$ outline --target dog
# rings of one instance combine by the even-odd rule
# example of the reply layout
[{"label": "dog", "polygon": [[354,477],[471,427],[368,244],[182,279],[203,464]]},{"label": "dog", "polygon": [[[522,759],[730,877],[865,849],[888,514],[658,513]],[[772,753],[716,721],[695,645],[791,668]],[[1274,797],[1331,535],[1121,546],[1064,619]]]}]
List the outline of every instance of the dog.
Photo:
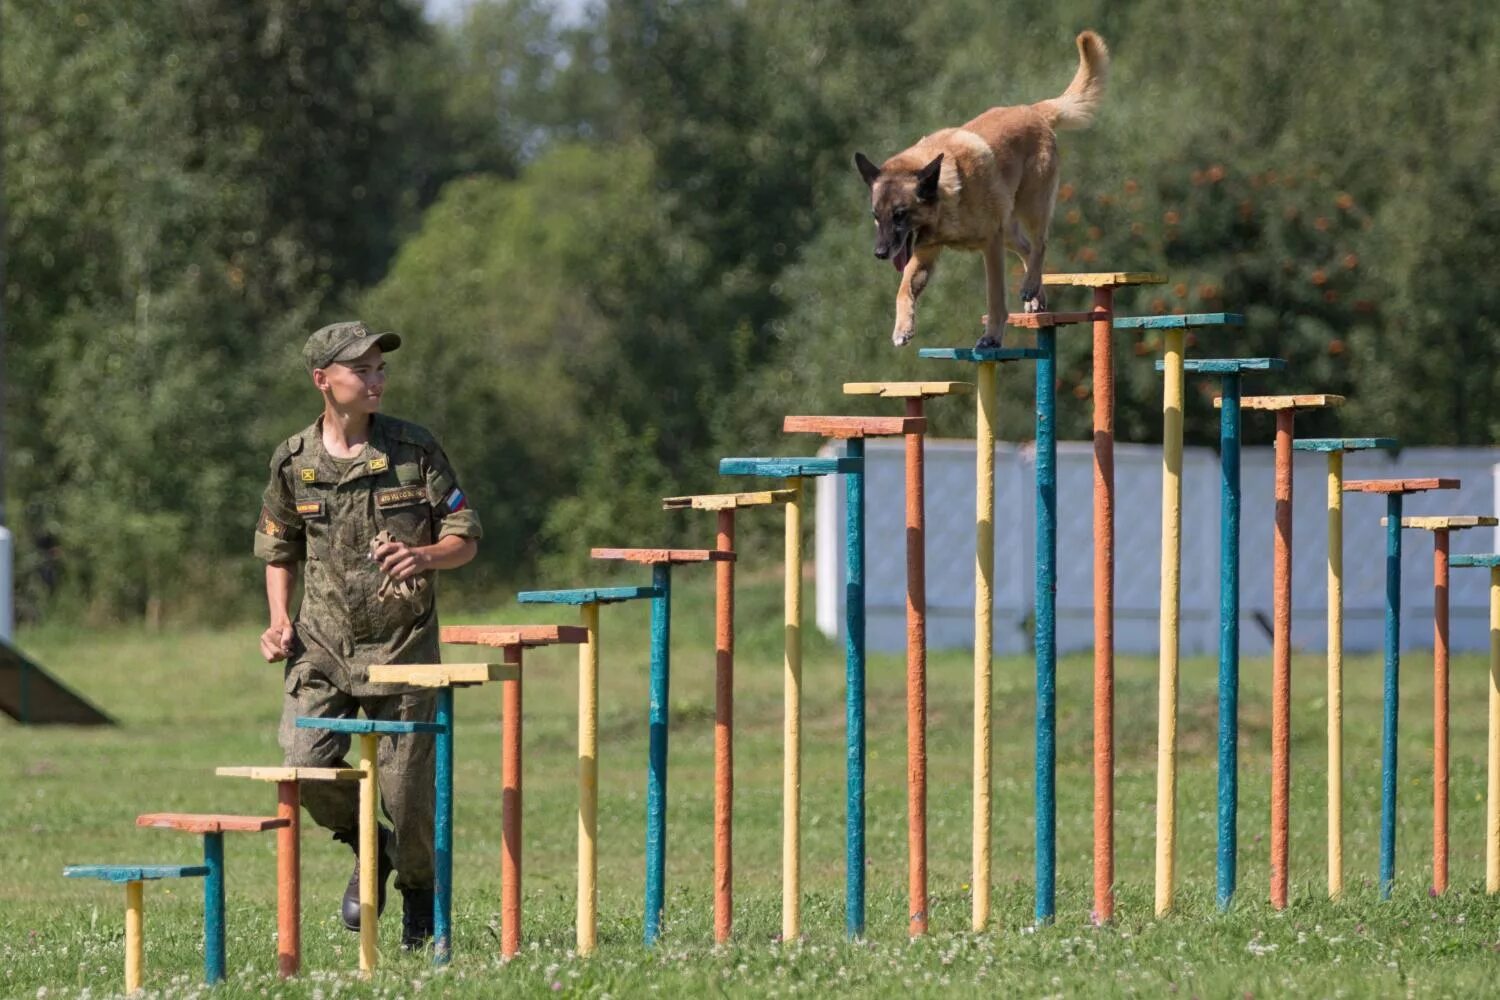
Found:
[{"label": "dog", "polygon": [[943,247],[984,252],[988,314],[978,347],[998,347],[1007,316],[1003,251],[1011,248],[1024,259],[1026,268],[1020,292],[1025,312],[1046,311],[1041,270],[1058,187],[1057,131],[1088,126],[1102,98],[1109,64],[1108,48],[1097,32],[1085,30],[1076,37],[1080,63],[1071,83],[1060,96],[1026,106],[994,107],[962,126],[936,131],[877,166],[862,153],[855,153],[855,164],[869,188],[876,229],[875,258],[890,259],[901,275],[892,340],[900,348],[916,335],[916,302],[930,280]]}]

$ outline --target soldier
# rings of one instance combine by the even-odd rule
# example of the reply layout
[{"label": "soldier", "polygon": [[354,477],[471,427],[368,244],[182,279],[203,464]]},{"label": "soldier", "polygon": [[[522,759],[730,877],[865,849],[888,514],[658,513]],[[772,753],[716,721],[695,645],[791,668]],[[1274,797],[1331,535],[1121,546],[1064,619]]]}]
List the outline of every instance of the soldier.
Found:
[{"label": "soldier", "polygon": [[[305,344],[304,359],[323,401],[323,413],[313,424],[282,443],[273,456],[253,550],[265,563],[270,622],[259,643],[267,662],[287,661],[279,739],[288,766],[347,767],[348,736],[294,726],[297,716],[348,718],[361,711],[371,719],[431,721],[435,710],[435,692],[368,682],[367,669],[371,664],[439,661],[439,627],[435,604],[435,571],[459,568],[474,557],[482,530],[441,447],[425,428],[379,414],[386,377],[383,357],[402,343],[396,333],[373,334],[360,322],[343,322],[316,330]],[[379,751],[380,794],[393,830],[380,826],[379,912],[384,910],[387,880],[393,867],[403,899],[402,948],[419,948],[433,933],[433,747],[431,734],[380,737]],[[342,922],[351,930],[359,929],[357,789],[350,783],[306,784],[301,799],[312,819],[357,853],[341,907]],[[301,604],[293,618],[291,602],[300,563],[307,565]],[[372,540],[383,531],[394,537],[372,550]]]}]

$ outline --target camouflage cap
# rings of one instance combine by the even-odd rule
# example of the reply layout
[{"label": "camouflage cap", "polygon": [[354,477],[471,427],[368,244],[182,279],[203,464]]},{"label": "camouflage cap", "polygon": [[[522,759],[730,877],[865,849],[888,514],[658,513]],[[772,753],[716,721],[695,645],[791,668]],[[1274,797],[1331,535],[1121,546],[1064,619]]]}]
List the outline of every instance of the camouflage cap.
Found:
[{"label": "camouflage cap", "polygon": [[371,348],[377,346],[384,352],[395,351],[401,344],[400,336],[391,332],[380,334],[373,333],[360,321],[347,321],[328,325],[314,332],[308,339],[304,348],[304,358],[310,370],[322,368],[339,361],[351,361],[361,356]]}]

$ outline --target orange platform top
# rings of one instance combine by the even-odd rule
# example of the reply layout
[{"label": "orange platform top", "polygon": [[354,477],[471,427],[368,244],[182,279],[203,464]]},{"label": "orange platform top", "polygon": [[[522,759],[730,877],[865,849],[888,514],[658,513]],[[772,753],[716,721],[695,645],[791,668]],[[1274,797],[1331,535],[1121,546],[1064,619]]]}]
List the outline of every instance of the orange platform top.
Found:
[{"label": "orange platform top", "polygon": [[453,645],[477,645],[501,648],[508,647],[533,647],[557,644],[581,644],[588,640],[588,630],[582,626],[564,625],[457,625],[440,627],[440,642]]},{"label": "orange platform top", "polygon": [[193,833],[260,832],[290,826],[290,820],[282,818],[222,814],[152,813],[138,816],[136,822],[139,827],[175,829]]}]

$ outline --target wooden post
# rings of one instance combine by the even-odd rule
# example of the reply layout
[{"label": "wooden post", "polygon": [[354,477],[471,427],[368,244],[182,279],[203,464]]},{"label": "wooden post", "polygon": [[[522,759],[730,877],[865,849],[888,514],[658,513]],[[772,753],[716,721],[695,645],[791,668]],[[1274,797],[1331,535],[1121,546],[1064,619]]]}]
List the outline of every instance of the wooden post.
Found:
[{"label": "wooden post", "polygon": [[592,954],[597,945],[597,808],[598,786],[598,715],[599,605],[596,601],[581,605],[581,618],[588,637],[579,650],[578,782],[579,794],[577,838],[578,842],[578,872],[576,932],[578,954],[583,957]]},{"label": "wooden post", "polygon": [[360,782],[359,801],[359,854],[360,868],[359,891],[360,926],[359,933],[359,967],[362,978],[370,978],[378,964],[378,917],[377,898],[378,876],[378,817],[379,807],[377,733],[359,733],[360,769],[365,773]]},{"label": "wooden post", "polygon": [[[905,435],[905,511],[907,590],[906,612],[907,630],[906,694],[907,702],[908,894],[908,935],[923,936],[928,930],[927,889],[926,619],[924,481],[924,433],[914,432]],[[918,396],[905,399],[906,416],[924,419],[924,397]]]},{"label": "wooden post", "polygon": [[1093,711],[1093,921],[1102,924],[1114,919],[1113,746],[1114,672],[1115,492],[1114,463],[1115,386],[1112,318],[1114,285],[1094,289],[1093,358],[1092,376],[1094,455],[1093,478],[1093,617],[1094,639]]},{"label": "wooden post", "polygon": [[1500,893],[1500,563],[1490,568],[1490,648],[1487,760],[1486,856],[1486,891],[1490,894]]},{"label": "wooden post", "polygon": [[454,718],[454,694],[451,686],[444,686],[437,691],[434,721],[442,728],[434,734],[434,835],[433,844],[434,888],[433,960],[435,965],[447,965],[451,958],[453,814]]},{"label": "wooden post", "polygon": [[300,968],[301,948],[300,925],[300,787],[298,781],[294,779],[277,782],[278,802],[277,817],[288,821],[287,825],[277,830],[277,858],[278,972],[283,979],[296,976]]},{"label": "wooden post", "polygon": [[784,549],[784,693],[783,744],[782,941],[794,941],[800,936],[800,848],[801,724],[802,653],[800,627],[802,611],[802,514],[803,480],[801,476],[792,476],[786,482],[793,495],[786,503]]},{"label": "wooden post", "polygon": [[1292,447],[1294,411],[1277,410],[1275,444],[1275,533],[1273,579],[1272,749],[1271,828],[1271,903],[1276,910],[1285,909],[1288,900],[1289,796],[1290,774],[1290,673],[1292,507],[1293,484]]},{"label": "wooden post", "polygon": [[1183,416],[1185,332],[1179,328],[1165,331],[1165,373],[1163,397],[1163,451],[1159,641],[1158,756],[1156,847],[1155,914],[1160,917],[1171,909],[1175,884],[1175,860],[1178,670],[1180,617],[1181,515],[1181,473],[1183,449]]},{"label": "wooden post", "polygon": [[1035,917],[1038,923],[1051,923],[1055,914],[1056,843],[1055,824],[1056,602],[1056,334],[1050,323],[1036,328],[1036,344],[1042,354],[1035,367],[1036,526],[1035,607],[1036,712],[1035,717],[1035,811],[1036,818],[1035,859],[1036,886]]},{"label": "wooden post", "polygon": [[522,833],[523,790],[522,785],[522,648],[517,645],[504,647],[504,661],[508,670],[502,681],[502,751],[501,958],[509,960],[519,951],[521,933]]},{"label": "wooden post", "polygon": [[851,939],[863,936],[865,924],[865,758],[866,754],[865,699],[864,476],[863,468],[864,442],[863,437],[851,437],[846,442],[846,458],[859,461],[859,470],[845,477],[846,503],[846,597],[845,610],[846,696],[846,932]]},{"label": "wooden post", "polygon": [[972,929],[976,934],[988,928],[992,874],[992,784],[993,748],[992,738],[995,473],[994,460],[996,441],[998,365],[994,360],[977,363],[976,438],[976,483],[975,628],[973,676],[974,713],[972,799]]},{"label": "wooden post", "polygon": [[144,967],[143,948],[144,921],[143,916],[143,883],[137,879],[125,883],[126,908],[125,913],[125,959],[124,963],[125,993],[129,995],[141,990]]},{"label": "wooden post", "polygon": [[1342,622],[1343,601],[1342,580],[1342,513],[1343,469],[1342,452],[1332,451],[1328,453],[1327,492],[1327,576],[1328,598],[1327,623],[1327,724],[1328,770],[1327,783],[1328,893],[1330,899],[1339,899],[1343,892],[1342,835]]},{"label": "wooden post", "polygon": [[[727,943],[732,931],[732,909],[733,707],[734,646],[733,637],[734,603],[734,561],[716,563],[715,639],[716,643],[716,684],[714,745],[715,749],[714,850],[714,934],[716,943]],[[731,507],[718,511],[716,549],[733,552],[735,543],[735,509]]]},{"label": "wooden post", "polygon": [[1448,885],[1449,821],[1448,783],[1449,753],[1449,531],[1445,529],[1434,530],[1434,761],[1433,784],[1433,892],[1438,895],[1445,894]]},{"label": "wooden post", "polygon": [[666,803],[669,691],[670,563],[653,564],[653,587],[658,596],[652,600],[648,725],[648,758],[644,941],[647,947],[653,946],[660,934],[663,915],[666,841]]}]

